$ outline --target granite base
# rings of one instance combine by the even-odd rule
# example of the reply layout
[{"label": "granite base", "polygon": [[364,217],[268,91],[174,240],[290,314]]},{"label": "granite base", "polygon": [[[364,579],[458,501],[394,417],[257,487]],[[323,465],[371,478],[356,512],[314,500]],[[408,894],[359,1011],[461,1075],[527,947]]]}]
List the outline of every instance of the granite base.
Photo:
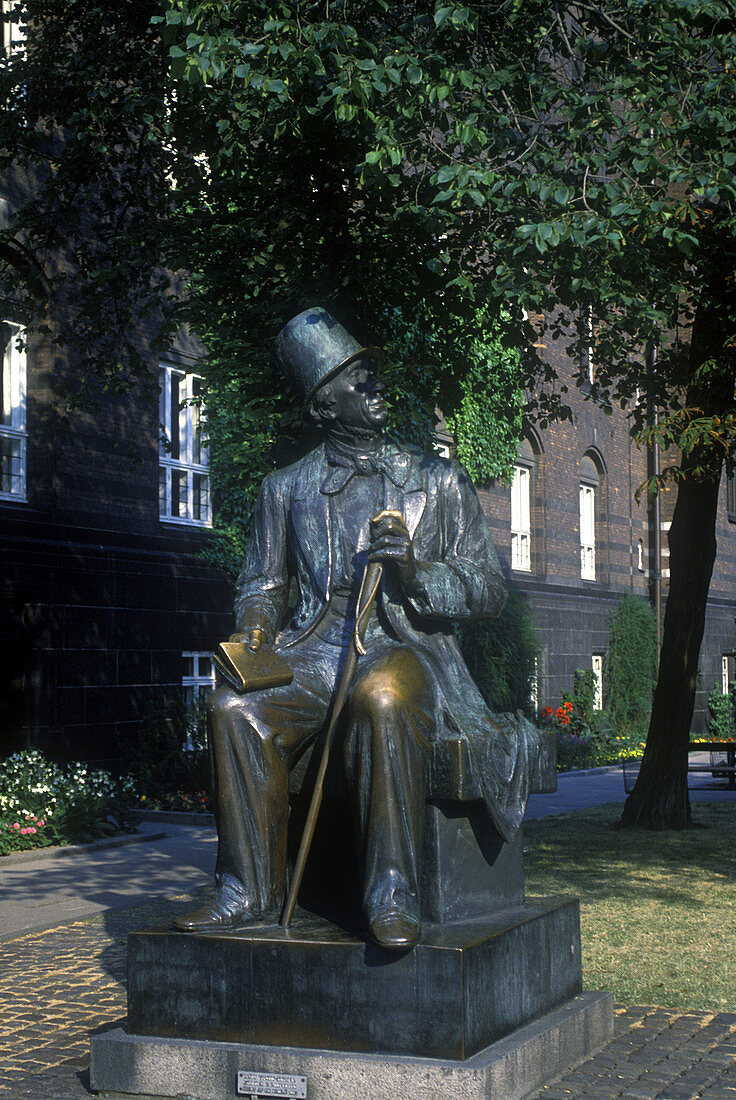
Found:
[{"label": "granite base", "polygon": [[537,1020],[522,1027],[464,1061],[237,1044],[129,1035],[119,1028],[92,1038],[91,1087],[103,1097],[148,1100],[176,1097],[191,1100],[238,1100],[237,1077],[239,1071],[306,1076],[308,1100],[394,1100],[402,1096],[420,1100],[520,1100],[592,1054],[613,1036],[613,1003],[609,993],[587,993],[576,997]]}]

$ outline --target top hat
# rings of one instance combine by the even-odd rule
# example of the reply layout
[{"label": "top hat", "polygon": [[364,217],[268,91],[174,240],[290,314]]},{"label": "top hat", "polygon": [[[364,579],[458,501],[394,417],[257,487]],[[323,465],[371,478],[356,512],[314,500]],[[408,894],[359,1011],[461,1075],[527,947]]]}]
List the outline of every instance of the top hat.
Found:
[{"label": "top hat", "polygon": [[384,358],[383,350],[375,347],[364,347],[337,321],[322,307],[316,306],[304,311],[289,321],[275,339],[273,347],[274,358],[284,372],[287,378],[306,403],[320,386],[354,360],[366,356],[380,364]]}]

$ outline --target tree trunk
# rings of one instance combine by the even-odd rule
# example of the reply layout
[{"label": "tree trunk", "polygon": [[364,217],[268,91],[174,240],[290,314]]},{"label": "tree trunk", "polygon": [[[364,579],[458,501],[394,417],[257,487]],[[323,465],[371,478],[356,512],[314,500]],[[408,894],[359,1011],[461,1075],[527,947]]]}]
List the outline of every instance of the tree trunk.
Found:
[{"label": "tree trunk", "polygon": [[704,480],[693,478],[690,472],[703,458],[695,450],[683,460],[681,467],[685,476],[680,483],[669,537],[670,555],[670,584],[667,598],[658,678],[644,756],[636,785],[624,805],[621,826],[637,825],[655,829],[681,829],[692,825],[687,781],[688,747],[695,696],[699,654],[704,628],[707,599],[716,551],[715,530],[720,472]]}]

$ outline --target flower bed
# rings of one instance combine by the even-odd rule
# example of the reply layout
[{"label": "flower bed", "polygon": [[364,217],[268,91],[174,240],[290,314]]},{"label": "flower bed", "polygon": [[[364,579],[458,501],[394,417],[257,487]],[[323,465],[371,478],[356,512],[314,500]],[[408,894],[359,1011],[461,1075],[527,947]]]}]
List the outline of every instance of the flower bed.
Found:
[{"label": "flower bed", "polygon": [[202,813],[211,813],[213,809],[212,799],[205,790],[191,792],[178,790],[173,792],[162,792],[159,797],[141,796],[137,803],[137,809],[179,812]]},{"label": "flower bed", "polygon": [[550,706],[544,708],[540,715],[541,725],[555,731],[557,738],[557,766],[559,771],[575,770],[615,764],[625,760],[640,758],[644,752],[645,738],[642,734],[634,732],[615,732],[603,713],[581,705],[576,698],[563,698],[561,705],[556,709]]},{"label": "flower bed", "polygon": [[61,765],[49,761],[38,751],[15,753],[0,763],[0,855],[28,849],[86,841],[127,830],[126,815],[135,798],[133,782],[129,779],[115,779],[107,772],[91,769],[80,763]]}]

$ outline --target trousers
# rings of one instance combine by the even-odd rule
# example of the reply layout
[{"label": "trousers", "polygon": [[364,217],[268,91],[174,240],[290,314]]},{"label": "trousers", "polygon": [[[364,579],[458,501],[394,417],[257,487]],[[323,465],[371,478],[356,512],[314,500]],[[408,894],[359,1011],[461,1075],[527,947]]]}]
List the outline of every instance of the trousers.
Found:
[{"label": "trousers", "polygon": [[[344,648],[313,636],[281,652],[295,674],[290,685],[240,695],[227,686],[219,686],[209,698],[208,715],[215,779],[215,805],[219,840],[216,873],[217,890],[255,916],[276,916],[283,902],[286,884],[289,772],[297,758],[324,727],[344,655]],[[418,916],[419,891],[418,876],[430,738],[433,724],[434,691],[431,672],[411,649],[379,633],[368,638],[366,655],[360,658],[347,706],[342,755],[353,797],[363,877],[363,909],[369,917],[384,908],[398,908]]]}]

